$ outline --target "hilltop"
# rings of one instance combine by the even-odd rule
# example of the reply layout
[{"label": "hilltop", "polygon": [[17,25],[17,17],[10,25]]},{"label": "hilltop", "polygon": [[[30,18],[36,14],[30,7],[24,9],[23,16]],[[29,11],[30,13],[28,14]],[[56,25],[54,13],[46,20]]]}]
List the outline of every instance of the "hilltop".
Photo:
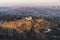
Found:
[{"label": "hilltop", "polygon": [[47,32],[48,34],[49,30],[47,30],[54,26],[55,27],[59,25],[56,23],[52,23],[46,20],[42,19],[33,19],[35,20],[31,19],[33,20],[20,19],[21,20],[13,21],[6,22],[2,24],[0,24],[0,28],[1,32],[0,30],[0,36],[1,38],[0,39],[3,40],[50,40],[46,37],[49,35],[43,34]]},{"label": "hilltop", "polygon": [[[0,36],[4,36],[2,38],[4,37],[4,38],[8,36],[10,40],[12,36],[13,37],[12,40],[14,40],[14,36],[16,36],[15,40],[16,38],[20,40],[21,39],[27,40],[27,39],[30,40],[31,39],[31,40],[37,40],[38,39],[40,40],[40,39],[47,39],[44,37],[44,34],[42,33],[40,33],[45,31],[48,31],[48,29],[50,27],[50,22],[47,21],[42,19],[26,20],[26,19],[22,19],[17,21],[9,21],[9,22],[5,22],[6,23],[0,24],[0,28],[1,28],[1,33],[0,33]],[[27,36],[27,38],[26,39],[23,38]],[[33,37],[36,37],[36,39],[33,38]],[[41,37],[41,38],[38,38],[38,37]],[[20,35],[19,37],[18,35]],[[30,37],[30,35],[32,36]],[[3,33],[4,30],[4,33]],[[21,36],[24,36],[24,37]],[[15,30],[15,31],[14,31]],[[41,30],[42,30],[42,31]],[[41,31],[41,32],[40,32]],[[7,32],[7,33],[6,33]],[[15,32],[15,33],[14,33]],[[21,35],[22,34],[22,35]],[[29,35],[28,35],[29,34]],[[39,35],[39,36],[38,36]],[[43,36],[43,37],[42,37]],[[18,37],[18,38],[17,38]],[[19,38],[20,37],[20,38]],[[21,37],[22,37],[22,38]],[[29,37],[29,38],[28,38]],[[7,39],[7,38],[6,38]],[[31,39],[32,38],[32,39]]]},{"label": "hilltop", "polygon": [[[9,22],[5,22],[6,23],[0,24],[0,26],[4,27],[4,28],[13,28],[13,29],[17,29],[17,27],[22,27],[22,28],[25,28],[25,30],[29,30],[30,29],[31,30],[32,27],[36,27],[37,28],[37,27],[41,29],[41,28],[45,28],[50,26],[50,22],[47,21],[42,19],[26,20],[26,19],[22,19],[17,21],[9,21]],[[24,26],[24,27],[23,27]],[[26,27],[26,28],[25,27]],[[24,29],[23,30],[24,30]]]}]

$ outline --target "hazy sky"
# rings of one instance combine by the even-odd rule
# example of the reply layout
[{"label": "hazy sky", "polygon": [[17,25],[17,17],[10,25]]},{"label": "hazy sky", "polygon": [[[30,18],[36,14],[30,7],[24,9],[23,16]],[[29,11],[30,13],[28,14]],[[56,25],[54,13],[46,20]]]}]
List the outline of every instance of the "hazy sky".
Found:
[{"label": "hazy sky", "polygon": [[27,5],[60,5],[60,0],[0,0],[0,6],[13,6],[24,5],[22,6]]}]

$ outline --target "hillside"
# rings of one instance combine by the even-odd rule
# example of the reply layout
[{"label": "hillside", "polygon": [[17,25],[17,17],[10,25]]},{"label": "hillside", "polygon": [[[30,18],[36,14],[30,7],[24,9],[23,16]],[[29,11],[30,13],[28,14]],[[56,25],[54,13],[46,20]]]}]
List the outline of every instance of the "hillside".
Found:
[{"label": "hillside", "polygon": [[[41,40],[39,39],[46,40],[45,35],[41,32],[47,31],[50,26],[50,22],[46,21],[47,20],[39,19],[32,20],[20,19],[22,20],[14,21],[6,22],[2,24],[0,24],[0,29],[1,27],[0,31],[1,29],[0,33],[1,31],[0,36],[1,38],[0,39],[5,38],[3,40],[7,39],[10,40],[21,40],[19,39],[23,40],[21,39],[25,40],[39,40],[37,39]],[[20,35],[20,36],[19,37],[19,35]],[[31,37],[30,38],[30,36],[31,36]],[[22,37],[23,38],[21,38],[21,37]]]},{"label": "hillside", "polygon": [[39,27],[40,29],[45,28],[50,26],[50,22],[46,21],[47,20],[39,19],[31,20],[21,19],[23,20],[13,21],[6,22],[2,24],[0,24],[0,26],[2,26],[4,28],[11,28],[16,29],[17,27],[21,27],[25,26],[24,29],[26,27],[25,31],[26,30],[30,28],[28,27],[32,28],[33,27],[37,27],[35,28]]},{"label": "hillside", "polygon": [[[59,32],[59,30],[57,28],[60,28],[58,27],[60,25],[60,23],[56,23],[56,22],[54,23],[54,22],[49,22],[50,21],[44,20],[44,19],[35,19],[33,20],[33,19],[32,20],[21,19],[16,21],[9,21],[9,22],[5,22],[6,23],[0,24],[0,40],[50,40],[50,39],[52,40],[55,39],[55,37],[53,38],[53,35],[55,35],[56,30],[58,30],[57,32]],[[56,38],[59,39],[60,37]],[[52,29],[49,31],[49,29]],[[49,36],[49,35],[52,35],[52,36]],[[54,32],[53,30],[55,30]],[[55,29],[56,29],[56,30]],[[58,34],[58,33],[57,34]],[[53,38],[53,39],[52,38]]]}]

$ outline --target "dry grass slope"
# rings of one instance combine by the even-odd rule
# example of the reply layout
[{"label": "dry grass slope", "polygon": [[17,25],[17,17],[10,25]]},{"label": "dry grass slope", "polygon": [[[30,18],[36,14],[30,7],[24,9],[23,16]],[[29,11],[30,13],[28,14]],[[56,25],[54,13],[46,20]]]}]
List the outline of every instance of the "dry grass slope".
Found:
[{"label": "dry grass slope", "polygon": [[50,22],[47,21],[42,19],[36,19],[34,20],[21,20],[14,22],[12,21],[1,24],[0,25],[1,26],[4,28],[10,28],[18,30],[23,30],[28,31],[32,29],[32,26],[36,31],[42,29],[46,29],[50,27]]},{"label": "dry grass slope", "polygon": [[54,26],[52,22],[52,24],[49,22],[45,20],[41,19],[29,20],[22,19],[18,21],[13,22],[15,21],[6,22],[2,24],[0,24],[0,40],[47,40],[45,34],[44,34],[40,32],[42,28],[43,31],[47,31],[48,28],[52,26],[50,25]]}]

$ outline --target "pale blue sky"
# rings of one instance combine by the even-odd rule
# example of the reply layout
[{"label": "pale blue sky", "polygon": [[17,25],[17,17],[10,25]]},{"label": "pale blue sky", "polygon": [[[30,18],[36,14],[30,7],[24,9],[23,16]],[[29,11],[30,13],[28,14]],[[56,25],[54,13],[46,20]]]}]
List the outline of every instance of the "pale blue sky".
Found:
[{"label": "pale blue sky", "polygon": [[12,6],[25,5],[60,5],[60,0],[0,0],[0,6]]}]

